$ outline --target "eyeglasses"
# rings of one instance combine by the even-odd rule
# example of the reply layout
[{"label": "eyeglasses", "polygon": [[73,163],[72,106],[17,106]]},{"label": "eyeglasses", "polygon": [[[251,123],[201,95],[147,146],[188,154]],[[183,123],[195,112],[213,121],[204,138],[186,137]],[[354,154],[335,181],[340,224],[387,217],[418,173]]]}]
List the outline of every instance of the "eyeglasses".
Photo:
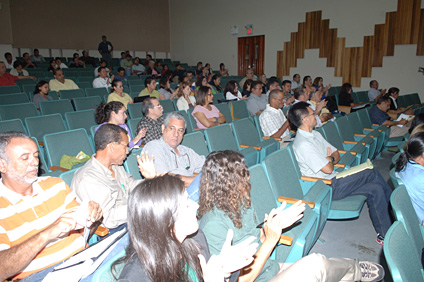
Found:
[{"label": "eyeglasses", "polygon": [[305,117],[313,116],[317,116],[317,115],[314,111],[313,113],[306,116]]},{"label": "eyeglasses", "polygon": [[211,93],[209,93],[205,95],[209,96],[213,96],[213,94]]},{"label": "eyeglasses", "polygon": [[128,152],[128,154],[132,152],[131,151],[135,148],[134,147],[130,147],[127,145],[116,142],[117,144],[122,146],[125,147]]},{"label": "eyeglasses", "polygon": [[153,108],[160,108],[164,107],[160,104],[156,106],[153,106]]}]

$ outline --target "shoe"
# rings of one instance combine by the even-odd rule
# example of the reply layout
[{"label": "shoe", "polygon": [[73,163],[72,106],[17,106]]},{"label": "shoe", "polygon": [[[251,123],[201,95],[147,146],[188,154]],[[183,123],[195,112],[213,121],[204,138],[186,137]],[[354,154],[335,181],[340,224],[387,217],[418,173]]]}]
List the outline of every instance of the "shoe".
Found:
[{"label": "shoe", "polygon": [[384,243],[384,236],[383,236],[379,233],[378,232],[376,240],[378,244],[383,245]]},{"label": "shoe", "polygon": [[362,279],[361,277],[361,282],[373,282],[380,281],[384,278],[385,274],[384,268],[379,264],[366,261],[359,262],[359,264],[361,269]]}]

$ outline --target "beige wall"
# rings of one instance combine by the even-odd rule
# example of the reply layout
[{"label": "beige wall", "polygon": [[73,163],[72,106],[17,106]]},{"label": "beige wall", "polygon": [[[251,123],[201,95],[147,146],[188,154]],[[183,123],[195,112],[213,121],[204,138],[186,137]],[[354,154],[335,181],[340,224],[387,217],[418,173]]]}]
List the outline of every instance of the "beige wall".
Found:
[{"label": "beige wall", "polygon": [[[0,0],[1,9],[0,10],[0,44],[10,44],[13,42],[12,35],[11,21],[10,12],[10,5],[9,0]],[[2,55],[1,59],[2,61],[3,57]]]},{"label": "beige wall", "polygon": [[[12,43],[11,39],[13,34],[13,47],[32,48],[30,47],[65,49],[92,49],[96,50],[102,34],[106,34],[116,50],[138,50],[168,52],[170,48],[169,15],[169,6],[167,0],[157,0],[153,1],[143,0],[127,0],[123,1],[107,0],[75,0],[71,1],[57,0],[20,0],[11,2],[10,15],[13,29],[8,28],[4,31],[3,25],[0,33],[9,31],[10,40],[0,35],[0,43]],[[8,14],[7,10],[2,6],[0,15]],[[2,4],[9,0],[0,0]],[[7,20],[1,17],[1,23]]]},{"label": "beige wall", "polygon": [[[298,23],[304,21],[306,12],[311,11],[322,10],[324,19],[330,19],[330,28],[338,28],[338,36],[346,38],[346,47],[363,46],[363,36],[374,34],[374,25],[385,22],[385,13],[397,10],[397,0],[358,0],[354,1],[344,0],[327,0],[323,1],[307,0],[290,1],[272,0],[265,1],[247,0],[238,0],[228,1],[220,0],[210,1],[180,0],[170,2],[171,46],[172,57],[184,62],[194,64],[198,61],[209,62],[215,70],[219,67],[219,63],[224,62],[232,74],[236,74],[237,68],[237,38],[247,36],[244,26],[248,24],[254,24],[253,35],[265,35],[265,73],[269,76],[276,74],[276,55],[278,50],[283,50],[283,42],[290,40],[290,33],[297,31]],[[385,88],[397,85],[403,93],[419,92],[424,102],[424,77],[421,73],[417,73],[418,66],[424,66],[424,56],[416,56],[412,45],[396,46],[395,57],[384,57],[383,68],[373,68],[372,77],[380,81],[380,85]],[[319,58],[317,50],[306,50],[304,59],[299,59],[296,68],[291,69],[291,75],[298,72],[302,75],[323,76],[326,84],[341,85],[341,78],[334,77],[334,68],[326,68],[326,59]],[[361,89],[368,89],[368,83],[371,78],[363,78]],[[239,35],[231,35],[230,26],[238,26]]]}]

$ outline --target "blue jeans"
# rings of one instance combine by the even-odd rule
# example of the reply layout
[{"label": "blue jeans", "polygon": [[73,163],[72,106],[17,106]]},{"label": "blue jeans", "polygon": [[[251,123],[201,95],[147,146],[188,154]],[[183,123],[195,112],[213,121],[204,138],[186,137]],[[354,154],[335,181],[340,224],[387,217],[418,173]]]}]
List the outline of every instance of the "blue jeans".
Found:
[{"label": "blue jeans", "polygon": [[347,177],[338,179],[334,178],[332,180],[332,200],[338,200],[353,195],[366,195],[369,208],[369,213],[375,229],[377,233],[379,233],[384,237],[392,223],[390,216],[389,207],[390,196],[392,192],[392,190],[376,169],[367,169],[363,171]]},{"label": "blue jeans", "polygon": [[194,200],[192,201],[198,202],[200,194],[200,185],[201,173],[199,173],[194,179],[190,185],[186,188],[186,190],[189,196],[189,199]]}]

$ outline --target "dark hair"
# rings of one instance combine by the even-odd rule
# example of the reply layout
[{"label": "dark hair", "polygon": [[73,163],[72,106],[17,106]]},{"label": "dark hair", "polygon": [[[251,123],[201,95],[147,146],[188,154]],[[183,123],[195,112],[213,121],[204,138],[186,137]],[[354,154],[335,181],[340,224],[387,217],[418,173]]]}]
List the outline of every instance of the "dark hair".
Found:
[{"label": "dark hair", "polygon": [[309,76],[304,76],[303,81],[303,86],[305,83],[308,79],[308,78],[312,78]]},{"label": "dark hair", "polygon": [[12,56],[13,55],[9,52],[7,52],[5,53],[4,54],[5,59],[8,55]]},{"label": "dark hair", "polygon": [[299,97],[305,94],[305,91],[303,87],[297,87],[299,88],[295,89],[294,93],[294,97],[297,101]]},{"label": "dark hair", "polygon": [[29,55],[28,51],[27,53],[26,51],[25,53],[23,53],[22,57],[25,57],[25,55]]},{"label": "dark hair", "polygon": [[341,86],[339,94],[344,93],[349,93],[349,89],[350,90],[352,89],[352,85],[349,83],[345,83]]},{"label": "dark hair", "polygon": [[113,101],[106,104],[105,103],[101,103],[97,106],[95,114],[95,118],[98,124],[104,123],[105,122],[109,122],[111,115],[112,112],[118,113],[120,109],[125,108],[124,104],[120,102],[116,101]]},{"label": "dark hair", "polygon": [[206,78],[205,76],[198,76],[197,80],[195,84],[196,87],[200,87],[202,86],[202,82],[204,78],[205,80]]},{"label": "dark hair", "polygon": [[384,102],[388,102],[390,99],[388,95],[384,95],[382,96],[377,100],[377,104],[379,105],[383,103]]},{"label": "dark hair", "polygon": [[13,63],[13,67],[16,68],[19,66],[22,66],[22,63],[19,61],[17,60]]},{"label": "dark hair", "polygon": [[182,97],[184,95],[183,91],[185,87],[189,86],[190,88],[190,83],[186,81],[181,81],[183,82],[180,82],[178,89],[177,97]]},{"label": "dark hair", "polygon": [[98,70],[98,74],[100,74],[101,70],[105,69],[106,71],[106,67],[104,67],[100,66],[99,68],[98,66],[97,72]]},{"label": "dark hair", "polygon": [[122,81],[118,79],[114,79],[111,84],[111,88],[113,89],[113,87],[117,87],[119,82],[123,83],[122,82]]},{"label": "dark hair", "polygon": [[227,150],[225,151],[217,151],[210,153],[206,159],[202,169],[202,174],[200,182],[200,192],[198,216],[200,218],[209,211],[215,208],[223,211],[231,220],[236,228],[242,228],[242,214],[245,209],[251,207],[250,192],[251,186],[249,182],[249,170],[244,161],[244,157],[240,153],[233,151]]},{"label": "dark hair", "polygon": [[8,158],[6,151],[7,146],[9,145],[13,138],[19,138],[30,139],[32,140],[30,136],[25,133],[21,132],[13,131],[10,131],[6,132],[1,132],[0,135],[0,158],[8,162],[9,159]]},{"label": "dark hair", "polygon": [[293,80],[297,75],[301,76],[300,75],[296,73],[296,74],[293,75]]},{"label": "dark hair", "polygon": [[126,54],[126,52],[124,51],[120,53],[120,54],[122,58],[122,55]]},{"label": "dark hair", "polygon": [[196,100],[196,104],[202,106],[204,106],[206,103],[206,97],[210,89],[209,87],[205,86],[200,86],[197,92]]},{"label": "dark hair", "polygon": [[145,87],[146,87],[153,81],[151,80],[155,80],[155,78],[153,76],[150,76],[146,77],[146,78],[144,82]]},{"label": "dark hair", "polygon": [[149,57],[152,59],[152,56],[150,54],[146,54],[146,58]]},{"label": "dark hair", "polygon": [[75,57],[80,55],[78,53],[74,53],[73,56],[73,58],[77,58]]},{"label": "dark hair", "polygon": [[198,256],[201,252],[201,248],[197,242],[190,238],[186,238],[181,244],[177,239],[175,233],[175,224],[177,220],[179,208],[183,200],[184,194],[184,182],[178,177],[165,174],[165,175],[150,179],[145,180],[134,188],[129,197],[128,202],[127,217],[128,221],[127,223],[130,242],[126,250],[126,256],[117,262],[127,262],[135,256],[144,267],[151,280],[155,282],[164,281],[191,281],[188,272],[188,266],[192,268],[199,281],[203,281],[201,268]]},{"label": "dark hair", "polygon": [[36,84],[35,89],[33,93],[36,94],[40,93],[40,92],[39,88],[45,85],[45,84],[49,84],[48,82],[44,80],[41,80]]},{"label": "dark hair", "polygon": [[107,64],[107,61],[103,59],[101,59],[100,62],[100,64],[105,63]]},{"label": "dark hair", "polygon": [[168,91],[167,86],[168,80],[169,82],[169,77],[167,76],[165,76],[161,78],[159,82],[159,87],[164,89]]},{"label": "dark hair", "polygon": [[60,57],[55,57],[55,61],[58,60],[62,61]]},{"label": "dark hair", "polygon": [[153,102],[152,104],[153,99],[154,99],[158,100],[154,97],[150,97],[148,98],[147,98],[143,101],[142,106],[142,112],[144,116],[147,116],[149,112],[149,110],[154,108]]},{"label": "dark hair", "polygon": [[120,71],[124,71],[126,70],[122,67],[118,67],[117,72],[119,73]]},{"label": "dark hair", "polygon": [[323,78],[321,77],[316,77],[314,80],[312,85],[318,87],[319,87],[319,81]]},{"label": "dark hair", "polygon": [[200,66],[198,65],[203,65],[203,64],[200,60],[197,64],[197,68]]},{"label": "dark hair", "polygon": [[399,155],[399,157],[396,162],[395,171],[399,172],[405,168],[408,162],[411,163],[411,160],[413,160],[417,158],[422,155],[423,155],[424,151],[424,132],[419,132],[411,136],[411,137],[405,147],[404,152]]},{"label": "dark hair", "polygon": [[268,88],[275,83],[278,83],[279,85],[279,79],[275,76],[273,76],[269,78],[268,81]]},{"label": "dark hair", "polygon": [[253,81],[252,79],[247,79],[244,84],[243,87],[243,91],[247,90],[247,87],[252,85]]},{"label": "dark hair", "polygon": [[395,87],[391,87],[388,91],[388,95],[394,94],[395,93],[399,93],[400,89],[399,91],[399,88]]},{"label": "dark hair", "polygon": [[291,84],[292,82],[289,80],[283,80],[282,85],[283,86],[289,83]]},{"label": "dark hair", "polygon": [[411,125],[409,131],[410,134],[414,129],[417,126],[424,123],[424,113],[420,113],[420,114],[415,115],[414,119],[412,120]]},{"label": "dark hair", "polygon": [[218,92],[221,92],[222,90],[222,89],[219,84],[217,86],[215,83],[216,80],[222,76],[219,74],[214,74],[211,78],[210,82],[208,83],[215,87]]},{"label": "dark hair", "polygon": [[33,52],[39,51],[39,49],[35,48],[34,47]]},{"label": "dark hair", "polygon": [[258,85],[260,85],[262,88],[263,84],[263,83],[259,81],[253,81],[251,85],[251,92],[252,90],[252,89],[256,87]]},{"label": "dark hair", "polygon": [[291,106],[291,107],[289,111],[289,119],[292,124],[297,128],[301,126],[302,125],[302,121],[304,117],[309,115],[308,109],[309,105],[308,103],[304,102],[299,102]]},{"label": "dark hair", "polygon": [[[186,74],[190,73],[194,76],[195,75],[194,71],[190,71],[192,70],[188,71],[187,72]],[[165,66],[165,65],[164,64],[164,66]]]},{"label": "dark hair", "polygon": [[229,81],[228,81],[224,90],[224,94],[225,96],[227,92],[229,92],[234,95],[237,96],[237,94],[239,93],[235,92],[235,90],[237,83],[235,80],[231,80]]},{"label": "dark hair", "polygon": [[63,72],[62,68],[61,70],[60,67],[59,67],[55,69],[53,69],[55,70],[53,71],[55,76],[57,74],[57,72],[62,71]]},{"label": "dark hair", "polygon": [[369,85],[371,88],[374,83],[375,82],[377,81],[375,80],[371,80],[369,84]]},{"label": "dark hair", "polygon": [[220,63],[219,67],[220,69],[221,71],[225,65],[224,63]]},{"label": "dark hair", "polygon": [[124,129],[117,125],[113,124],[105,124],[100,126],[98,130],[96,132],[94,138],[96,151],[103,150],[107,147],[108,144],[115,142],[119,143],[122,141],[121,134],[122,132],[126,135],[128,134],[125,129]]}]

